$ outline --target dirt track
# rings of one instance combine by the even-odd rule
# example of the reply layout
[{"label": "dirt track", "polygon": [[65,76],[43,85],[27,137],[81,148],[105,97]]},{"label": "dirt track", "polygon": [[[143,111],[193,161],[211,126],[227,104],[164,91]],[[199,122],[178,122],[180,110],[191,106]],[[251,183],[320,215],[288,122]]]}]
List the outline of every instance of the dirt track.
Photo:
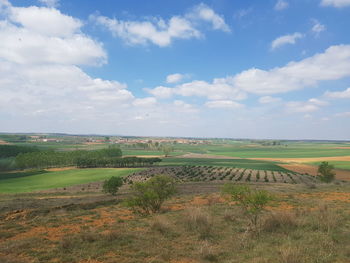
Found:
[{"label": "dirt track", "polygon": [[276,161],[280,162],[295,163],[302,163],[313,162],[332,161],[350,161],[350,156],[335,156],[331,157],[321,157],[303,158],[251,158],[249,159],[257,160]]}]

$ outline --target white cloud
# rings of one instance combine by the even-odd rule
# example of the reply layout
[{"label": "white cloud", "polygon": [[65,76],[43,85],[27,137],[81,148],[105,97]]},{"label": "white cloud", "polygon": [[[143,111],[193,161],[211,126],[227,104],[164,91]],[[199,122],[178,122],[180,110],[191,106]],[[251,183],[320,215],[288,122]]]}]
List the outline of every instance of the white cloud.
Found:
[{"label": "white cloud", "polygon": [[234,76],[234,87],[240,90],[256,94],[274,94],[287,92],[317,85],[319,81],[331,80],[335,80],[350,76],[350,45],[330,46],[325,52],[310,57],[297,62],[291,62],[283,67],[279,67],[268,70],[264,70],[253,68],[242,72]]},{"label": "white cloud", "polygon": [[236,109],[244,107],[244,105],[231,100],[217,100],[213,101],[209,101],[205,103],[205,106],[209,108],[227,108]]},{"label": "white cloud", "polygon": [[178,85],[172,88],[161,86],[151,89],[147,89],[147,92],[158,98],[170,98],[171,96],[178,95],[187,97],[191,96],[204,97],[210,100],[243,100],[247,97],[247,93],[262,95],[269,95],[273,94],[284,93],[309,87],[313,87],[322,81],[335,80],[350,76],[350,45],[330,46],[325,52],[312,56],[296,62],[292,61],[282,67],[277,67],[269,70],[265,70],[254,68],[243,71],[233,76],[228,76],[225,78],[216,78],[211,82],[196,80]]},{"label": "white cloud", "polygon": [[59,1],[61,0],[39,0],[39,3],[40,1],[43,5],[44,4],[49,7],[55,7],[59,6]]},{"label": "white cloud", "polygon": [[339,113],[336,113],[335,116],[338,117],[350,117],[350,112],[343,112]]},{"label": "white cloud", "polygon": [[350,88],[345,89],[347,90],[334,92],[327,91],[325,94],[326,97],[336,99],[350,99]]},{"label": "white cloud", "polygon": [[225,22],[223,16],[218,15],[214,10],[210,8],[206,5],[202,3],[195,7],[192,13],[187,14],[187,17],[194,19],[206,21],[211,23],[214,30],[221,30],[225,32],[229,32],[231,31],[229,27]]},{"label": "white cloud", "polygon": [[172,96],[173,96],[174,92],[172,88],[170,88],[162,86],[159,86],[153,89],[146,89],[147,92],[154,96],[158,98],[164,99],[169,98]]},{"label": "white cloud", "polygon": [[241,9],[237,11],[234,13],[234,17],[237,19],[243,19],[241,18],[245,17],[253,11],[253,8],[251,7],[246,9]]},{"label": "white cloud", "polygon": [[156,98],[152,97],[148,97],[146,98],[140,98],[136,99],[133,101],[133,105],[137,107],[150,107],[154,106],[157,102]]},{"label": "white cloud", "polygon": [[161,18],[153,17],[143,21],[125,21],[114,18],[113,19],[103,16],[91,16],[91,19],[96,22],[96,24],[100,25],[108,29],[113,35],[113,36],[122,38],[125,42],[131,45],[143,45],[151,43],[162,47],[169,46],[174,39],[184,39],[199,38],[203,35],[199,29],[198,29],[200,22],[206,21],[211,23],[214,30],[220,30],[228,32],[229,28],[226,24],[221,16],[217,14],[210,8],[204,4],[200,4],[194,8],[191,12],[186,14],[183,16],[173,16],[167,21]]},{"label": "white cloud", "polygon": [[95,41],[81,32],[79,28],[83,25],[79,20],[63,14],[56,9],[41,7],[34,7],[20,8],[7,5],[6,20],[0,20],[0,58],[20,64],[33,64],[53,63],[64,64],[87,65],[96,65],[105,63],[107,56],[101,44]]},{"label": "white cloud", "polygon": [[321,3],[322,6],[332,6],[338,8],[340,8],[350,6],[350,0],[322,0]]},{"label": "white cloud", "polygon": [[176,83],[181,81],[185,76],[182,74],[176,73],[174,74],[168,75],[166,78],[166,82],[169,83]]},{"label": "white cloud", "polygon": [[0,102],[1,112],[15,114],[19,116],[52,114],[51,118],[72,118],[76,115],[84,119],[99,114],[108,114],[105,110],[111,110],[115,112],[119,109],[131,103],[134,99],[133,94],[127,89],[127,85],[116,81],[110,81],[91,77],[81,70],[77,65],[97,65],[105,62],[107,56],[101,44],[96,42],[88,36],[81,32],[82,23],[78,19],[68,16],[53,8],[39,7],[30,6],[21,8],[12,6],[9,2],[2,0],[1,5],[6,9],[0,22],[0,87],[1,91]]},{"label": "white cloud", "polygon": [[284,45],[289,44],[295,44],[297,39],[301,39],[303,36],[301,33],[297,32],[293,34],[286,35],[279,37],[272,41],[271,45],[271,49],[273,50]]},{"label": "white cloud", "polygon": [[12,7],[10,10],[10,20],[21,25],[22,27],[26,29],[44,36],[63,37],[69,37],[78,32],[82,25],[81,21],[70,16],[62,14],[59,10],[51,8],[31,6],[22,8],[20,7]]},{"label": "white cloud", "polygon": [[196,107],[190,104],[186,103],[183,101],[179,100],[175,100],[173,103],[176,112],[191,113],[195,113],[199,111]]},{"label": "white cloud", "polygon": [[314,32],[317,37],[321,32],[322,32],[326,30],[326,26],[320,23],[318,20],[314,19],[312,21],[313,23],[312,32]]},{"label": "white cloud", "polygon": [[286,108],[287,112],[292,113],[308,113],[316,111],[320,109],[320,107],[327,106],[328,104],[327,102],[319,100],[319,99],[312,98],[305,102],[299,101],[295,101],[289,102],[286,104]]},{"label": "white cloud", "polygon": [[266,96],[262,96],[264,97],[259,98],[259,102],[262,104],[268,104],[277,102],[281,101],[281,99],[276,97]]},{"label": "white cloud", "polygon": [[275,5],[274,8],[275,10],[280,11],[285,9],[289,7],[289,3],[287,1],[283,0],[278,0]]},{"label": "white cloud", "polygon": [[213,83],[209,83],[205,81],[201,81],[197,80],[179,85],[172,89],[173,94],[179,95],[187,97],[192,96],[205,97],[211,100],[223,100],[227,99],[238,100],[242,100],[246,98],[246,93],[238,89],[233,86],[233,79],[228,77],[229,78],[215,79],[211,82]]}]

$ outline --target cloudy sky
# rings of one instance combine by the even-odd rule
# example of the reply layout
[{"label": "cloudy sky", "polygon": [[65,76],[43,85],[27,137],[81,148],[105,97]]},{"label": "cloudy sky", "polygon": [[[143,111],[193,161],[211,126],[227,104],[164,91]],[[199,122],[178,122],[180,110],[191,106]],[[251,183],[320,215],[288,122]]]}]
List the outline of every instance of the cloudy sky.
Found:
[{"label": "cloudy sky", "polygon": [[113,1],[109,0],[0,0],[0,132],[50,132],[116,134],[125,135],[300,139],[350,139],[350,0],[205,0],[201,1],[185,0],[154,0],[150,1],[128,0]]}]

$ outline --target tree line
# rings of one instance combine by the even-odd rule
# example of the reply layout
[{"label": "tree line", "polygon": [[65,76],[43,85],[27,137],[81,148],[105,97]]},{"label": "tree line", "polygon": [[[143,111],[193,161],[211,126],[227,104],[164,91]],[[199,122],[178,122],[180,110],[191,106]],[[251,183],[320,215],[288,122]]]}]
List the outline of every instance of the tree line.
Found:
[{"label": "tree line", "polygon": [[23,169],[34,168],[38,169],[58,167],[73,166],[80,168],[112,167],[127,167],[150,166],[162,160],[158,158],[149,158],[127,157],[122,158],[122,151],[118,148],[114,146],[111,146],[105,149],[90,151],[80,150],[59,152],[57,151],[45,151],[22,153],[17,155],[15,160],[17,168]]},{"label": "tree line", "polygon": [[9,145],[4,144],[6,145],[0,145],[0,158],[3,158],[14,157],[21,153],[35,152],[39,152],[39,150],[37,147],[27,146]]}]

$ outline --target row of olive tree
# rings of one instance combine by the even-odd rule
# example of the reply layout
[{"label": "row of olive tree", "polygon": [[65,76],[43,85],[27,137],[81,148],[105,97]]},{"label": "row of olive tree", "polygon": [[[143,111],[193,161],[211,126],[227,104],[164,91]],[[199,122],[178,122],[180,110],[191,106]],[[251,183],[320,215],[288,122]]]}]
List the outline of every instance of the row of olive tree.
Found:
[{"label": "row of olive tree", "polygon": [[162,159],[158,158],[145,158],[133,157],[115,158],[111,157],[107,158],[86,158],[85,157],[77,159],[76,166],[79,168],[93,168],[102,167],[100,168],[107,167],[111,168],[128,167],[139,167],[150,166],[154,165],[154,164],[162,161]]}]

